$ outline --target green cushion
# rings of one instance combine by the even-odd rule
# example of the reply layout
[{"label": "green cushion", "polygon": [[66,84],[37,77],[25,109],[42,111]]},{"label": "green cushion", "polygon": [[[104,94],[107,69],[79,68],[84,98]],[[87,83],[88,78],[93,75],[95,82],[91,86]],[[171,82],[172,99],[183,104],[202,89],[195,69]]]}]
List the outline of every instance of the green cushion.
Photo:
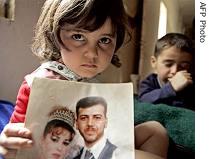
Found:
[{"label": "green cushion", "polygon": [[190,149],[195,150],[195,112],[187,109],[170,106],[163,104],[156,104],[142,103],[134,99],[134,117],[135,125],[136,125],[143,122],[152,120],[159,121],[167,130],[169,135],[175,143],[183,146]]}]

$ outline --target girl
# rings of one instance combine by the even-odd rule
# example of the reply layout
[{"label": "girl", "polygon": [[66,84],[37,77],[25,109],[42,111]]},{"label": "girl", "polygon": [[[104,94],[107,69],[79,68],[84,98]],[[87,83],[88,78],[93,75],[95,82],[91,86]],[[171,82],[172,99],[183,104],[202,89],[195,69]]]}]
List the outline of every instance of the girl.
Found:
[{"label": "girl", "polygon": [[44,130],[43,135],[41,138],[40,143],[40,155],[39,153],[40,158],[38,159],[64,159],[67,155],[70,147],[70,143],[73,139],[75,134],[74,128],[75,118],[74,112],[73,112],[66,107],[60,106],[55,106],[52,111],[48,114],[49,118]]},{"label": "girl", "polygon": [[[44,5],[36,27],[34,42],[32,46],[33,53],[39,57],[42,63],[40,67],[32,73],[26,76],[20,88],[17,99],[15,110],[11,117],[11,123],[7,125],[4,129],[0,139],[0,154],[12,156],[14,157],[17,149],[29,147],[33,146],[32,134],[29,130],[20,126],[20,123],[24,122],[28,103],[28,99],[30,92],[30,87],[34,77],[38,77],[55,79],[94,82],[95,77],[106,69],[110,63],[118,67],[121,65],[116,52],[123,43],[127,32],[127,20],[123,5],[122,0],[47,0]],[[168,143],[168,136],[161,128],[160,131],[156,131],[146,132],[145,139],[137,139],[139,149],[141,149],[141,145],[144,145],[144,150],[166,158]],[[156,137],[159,139],[159,133],[163,134],[161,140],[162,142],[157,146],[153,147],[153,142]],[[138,151],[139,156],[145,156],[151,158],[155,158],[153,154]],[[140,135],[142,127],[139,127],[137,131]],[[149,121],[148,125],[153,129],[153,125]],[[140,142],[142,141],[146,143],[146,144]]]}]

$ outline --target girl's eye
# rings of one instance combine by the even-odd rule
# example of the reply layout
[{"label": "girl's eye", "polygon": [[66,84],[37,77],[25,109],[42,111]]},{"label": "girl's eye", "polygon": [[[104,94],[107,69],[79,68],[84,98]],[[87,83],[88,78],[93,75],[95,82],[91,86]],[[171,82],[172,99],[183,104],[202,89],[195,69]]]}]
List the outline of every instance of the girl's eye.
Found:
[{"label": "girl's eye", "polygon": [[76,34],[72,35],[72,38],[77,41],[84,41],[85,39],[83,35],[79,34]]},{"label": "girl's eye", "polygon": [[64,146],[68,146],[70,143],[70,141],[64,141],[63,144]]},{"label": "girl's eye", "polygon": [[58,142],[59,138],[58,140],[58,137],[54,136],[51,136],[51,140],[54,142]]},{"label": "girl's eye", "polygon": [[103,37],[105,38],[101,38],[99,41],[99,43],[106,44],[107,44],[111,43],[111,39],[109,38]]}]

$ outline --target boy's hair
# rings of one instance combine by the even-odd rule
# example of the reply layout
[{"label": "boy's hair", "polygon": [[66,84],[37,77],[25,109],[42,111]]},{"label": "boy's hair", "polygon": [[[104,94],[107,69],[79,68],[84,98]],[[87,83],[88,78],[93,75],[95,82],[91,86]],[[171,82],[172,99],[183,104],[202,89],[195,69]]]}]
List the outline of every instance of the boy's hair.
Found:
[{"label": "boy's hair", "polygon": [[174,46],[184,52],[191,53],[189,54],[194,55],[194,45],[192,40],[183,34],[179,33],[168,33],[157,41],[155,48],[154,56],[157,57],[161,54],[162,51],[173,46]]},{"label": "boy's hair", "polygon": [[[117,39],[116,45],[115,52],[120,48],[124,41],[125,35],[127,31],[130,36],[127,26],[127,17],[124,8],[122,0],[47,0],[43,6],[42,11],[35,30],[35,34],[34,41],[32,45],[32,52],[36,55],[42,60],[46,61],[51,60],[56,60],[60,59],[61,55],[60,55],[58,43],[64,45],[61,40],[59,34],[61,28],[65,23],[70,24],[76,27],[92,31],[99,29],[105,22],[110,17],[112,24],[113,32],[116,33]],[[116,66],[120,66],[119,58],[115,54],[112,59],[112,63]]]},{"label": "boy's hair", "polygon": [[99,104],[103,106],[104,108],[104,114],[106,117],[107,109],[107,103],[103,97],[95,96],[88,96],[90,97],[85,97],[79,100],[76,105],[76,114],[77,118],[79,114],[79,109],[82,108],[88,108]]}]

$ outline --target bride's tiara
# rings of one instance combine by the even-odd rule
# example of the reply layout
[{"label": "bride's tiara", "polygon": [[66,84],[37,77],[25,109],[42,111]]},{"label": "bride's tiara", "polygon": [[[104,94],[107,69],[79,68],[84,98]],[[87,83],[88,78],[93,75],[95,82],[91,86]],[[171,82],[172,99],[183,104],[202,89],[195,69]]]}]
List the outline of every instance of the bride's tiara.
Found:
[{"label": "bride's tiara", "polygon": [[63,108],[59,108],[53,111],[49,114],[49,121],[55,120],[59,120],[63,121],[68,124],[73,128],[74,127],[75,119],[75,113],[67,108],[65,107],[61,107]]}]

